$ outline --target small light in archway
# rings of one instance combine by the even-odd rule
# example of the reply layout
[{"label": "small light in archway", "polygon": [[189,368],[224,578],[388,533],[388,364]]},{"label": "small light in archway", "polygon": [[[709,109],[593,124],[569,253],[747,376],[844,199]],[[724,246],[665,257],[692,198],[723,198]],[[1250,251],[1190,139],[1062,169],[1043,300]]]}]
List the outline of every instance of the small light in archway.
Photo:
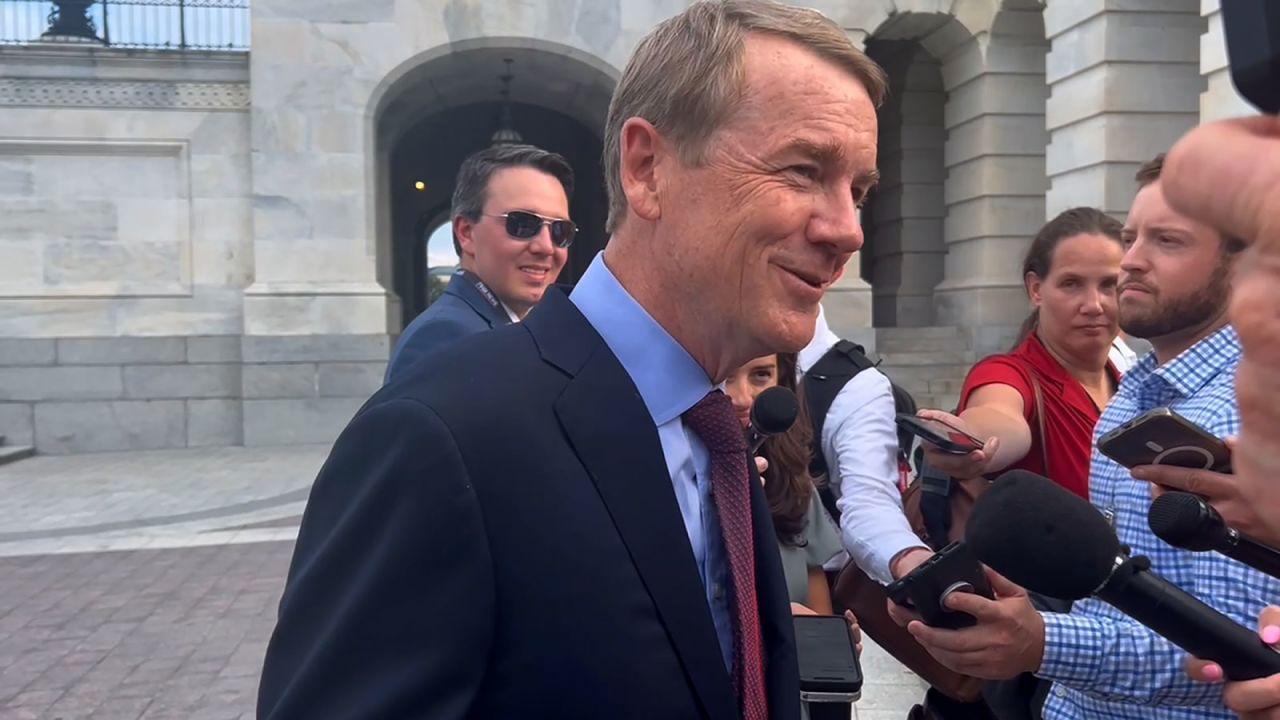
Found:
[{"label": "small light in archway", "polygon": [[426,183],[420,180],[414,183],[415,189],[420,192],[425,191],[426,187]]}]

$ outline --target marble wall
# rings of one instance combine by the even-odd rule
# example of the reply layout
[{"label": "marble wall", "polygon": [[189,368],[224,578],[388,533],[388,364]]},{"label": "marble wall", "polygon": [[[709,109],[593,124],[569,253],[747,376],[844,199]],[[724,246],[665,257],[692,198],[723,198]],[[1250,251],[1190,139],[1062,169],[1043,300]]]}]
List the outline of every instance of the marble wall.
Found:
[{"label": "marble wall", "polygon": [[0,114],[0,267],[0,337],[43,338],[237,334],[242,331],[241,294],[252,273],[247,55],[240,53],[151,54],[81,47],[0,47]]}]

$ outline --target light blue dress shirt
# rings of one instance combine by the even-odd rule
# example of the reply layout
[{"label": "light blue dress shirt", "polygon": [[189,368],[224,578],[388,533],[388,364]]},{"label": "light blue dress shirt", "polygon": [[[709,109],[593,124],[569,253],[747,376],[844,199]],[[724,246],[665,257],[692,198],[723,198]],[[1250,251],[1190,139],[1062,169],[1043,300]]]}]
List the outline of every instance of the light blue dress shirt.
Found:
[{"label": "light blue dress shirt", "polygon": [[727,670],[733,667],[732,617],[729,605],[729,567],[718,517],[710,497],[710,456],[704,445],[683,423],[681,415],[714,389],[705,371],[627,292],[603,262],[603,255],[597,255],[569,297],[612,351],[634,383],[655,424],[675,494],[706,595]]}]

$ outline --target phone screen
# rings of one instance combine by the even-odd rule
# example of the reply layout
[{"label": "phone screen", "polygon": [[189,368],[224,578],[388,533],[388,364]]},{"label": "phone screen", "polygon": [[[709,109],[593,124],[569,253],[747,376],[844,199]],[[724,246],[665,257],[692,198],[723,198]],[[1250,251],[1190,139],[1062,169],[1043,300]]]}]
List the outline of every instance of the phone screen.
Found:
[{"label": "phone screen", "polygon": [[862,679],[860,667],[847,621],[841,616],[816,616],[798,615],[793,618],[802,686],[802,690],[834,692],[856,692],[860,690]]}]

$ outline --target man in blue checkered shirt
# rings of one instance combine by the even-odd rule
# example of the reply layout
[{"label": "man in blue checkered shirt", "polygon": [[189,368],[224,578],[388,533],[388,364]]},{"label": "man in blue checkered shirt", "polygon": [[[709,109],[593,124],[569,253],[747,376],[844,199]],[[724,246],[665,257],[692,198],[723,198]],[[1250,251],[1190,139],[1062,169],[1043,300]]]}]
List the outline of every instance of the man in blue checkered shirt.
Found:
[{"label": "man in blue checkered shirt", "polygon": [[[1242,244],[1170,210],[1159,186],[1162,156],[1144,166],[1137,176],[1141,186],[1122,233],[1126,246],[1119,289],[1120,326],[1128,333],[1149,340],[1154,350],[1128,372],[1095,428],[1095,438],[1151,409],[1166,406],[1218,437],[1235,436],[1240,422],[1233,378],[1242,353],[1235,331],[1227,323],[1231,271]],[[1185,652],[1098,599],[1079,600],[1068,614],[1036,612],[1021,589],[999,576],[993,578],[998,601],[954,593],[948,606],[978,617],[978,626],[958,631],[930,628],[913,621],[908,628],[939,661],[957,671],[989,679],[1006,679],[1027,671],[1054,682],[1042,711],[1046,720],[1069,718],[1231,718],[1222,702],[1220,685],[1195,683],[1184,673]],[[1147,521],[1153,486],[1133,479],[1130,471],[1094,450],[1090,482],[1091,503],[1110,517],[1120,540],[1136,554],[1149,556],[1158,574],[1245,626],[1253,629],[1260,609],[1280,600],[1280,582],[1221,555],[1178,551],[1153,536]]]}]

